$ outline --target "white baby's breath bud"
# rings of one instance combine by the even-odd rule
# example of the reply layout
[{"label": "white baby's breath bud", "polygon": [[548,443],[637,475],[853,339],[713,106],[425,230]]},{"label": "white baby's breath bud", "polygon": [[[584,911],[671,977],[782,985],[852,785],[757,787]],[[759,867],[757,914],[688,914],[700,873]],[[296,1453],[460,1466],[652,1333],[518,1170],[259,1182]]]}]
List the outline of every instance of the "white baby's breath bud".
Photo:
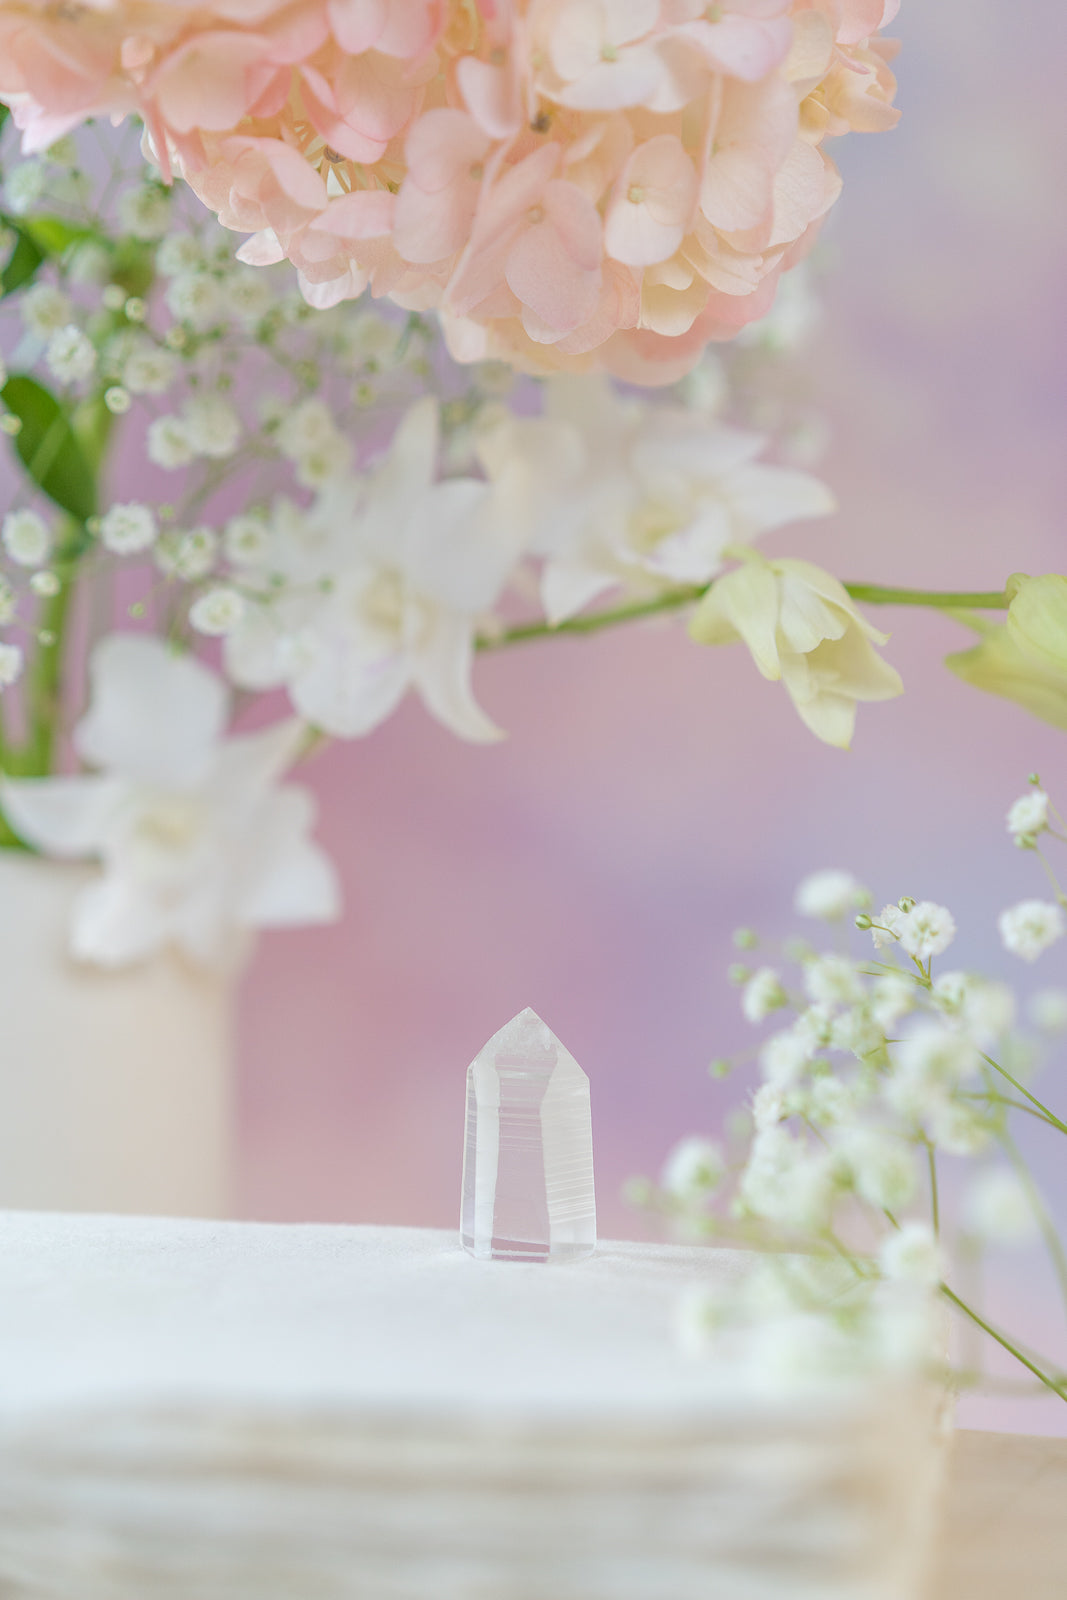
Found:
[{"label": "white baby's breath bud", "polygon": [[955,938],[956,927],[953,917],[947,909],[932,902],[924,901],[914,905],[912,909],[904,914],[899,930],[899,939],[902,949],[923,963],[944,952]]},{"label": "white baby's breath bud", "polygon": [[4,413],[0,418],[0,432],[9,437],[17,437],[22,429],[22,419],[15,415],[10,413]]},{"label": "white baby's breath bud", "polygon": [[1005,910],[998,919],[998,927],[1003,945],[1010,952],[1028,961],[1034,961],[1062,936],[1067,929],[1063,909],[1056,903],[1028,900]]},{"label": "white baby's breath bud", "polygon": [[1031,997],[1028,1008],[1030,1019],[1035,1027],[1046,1034],[1055,1035],[1067,1032],[1067,991],[1057,990],[1043,990]]},{"label": "white baby's breath bud", "polygon": [[834,1017],[831,1041],[833,1049],[851,1053],[860,1061],[884,1049],[885,1043],[884,1033],[878,1026],[864,1005],[858,1005]]},{"label": "white baby's breath bud", "polygon": [[123,309],[127,298],[125,289],[120,284],[110,283],[104,287],[101,297],[102,304],[105,309],[112,312],[118,312]]},{"label": "white baby's breath bud", "polygon": [[148,458],[156,465],[168,470],[176,470],[189,464],[196,454],[190,441],[185,423],[180,417],[170,414],[155,419],[149,426],[146,437],[146,447]]},{"label": "white baby's breath bud", "polygon": [[45,362],[55,377],[62,383],[80,382],[91,374],[96,364],[96,351],[87,336],[75,324],[68,324],[51,335],[45,353]]},{"label": "white baby's breath bud", "polygon": [[964,1035],[933,1021],[922,1023],[894,1048],[894,1065],[899,1076],[925,1085],[952,1090],[967,1080],[979,1068],[980,1056],[974,1042]]},{"label": "white baby's breath bud", "polygon": [[189,619],[192,626],[197,632],[209,636],[223,636],[231,632],[243,619],[246,608],[245,601],[239,592],[231,588],[217,587],[199,597],[190,609]]},{"label": "white baby's breath bud", "polygon": [[759,935],[751,928],[743,927],[735,930],[732,936],[732,940],[735,948],[748,951],[755,950],[759,945]]},{"label": "white baby's breath bud", "polygon": [[50,598],[59,593],[61,586],[60,580],[56,573],[49,570],[43,570],[34,573],[30,579],[30,587],[33,593],[44,598]]},{"label": "white baby's breath bud", "polygon": [[148,310],[146,301],[141,296],[131,296],[126,299],[123,309],[126,317],[131,323],[142,323],[146,321]]},{"label": "white baby's breath bud", "polygon": [[19,646],[7,643],[0,643],[0,689],[11,686],[17,681],[21,674],[24,662],[23,653]]},{"label": "white baby's breath bud", "polygon": [[9,557],[20,566],[37,567],[47,559],[52,547],[52,535],[48,525],[38,513],[28,508],[9,511],[0,525],[0,538]]},{"label": "white baby's breath bud", "polygon": [[993,1130],[980,1112],[975,1109],[973,1103],[933,1096],[927,1101],[924,1118],[927,1135],[936,1147],[950,1155],[964,1158],[976,1156],[987,1150],[992,1142]]},{"label": "white baby's breath bud", "polygon": [[103,545],[114,554],[124,556],[142,553],[153,545],[158,535],[158,525],[153,511],[143,503],[132,502],[114,505],[102,516],[100,524],[100,538]]},{"label": "white baby's breath bud", "polygon": [[0,626],[5,626],[14,620],[17,610],[17,598],[13,587],[5,576],[0,575]]},{"label": "white baby's breath bud", "polygon": [[274,298],[270,280],[262,270],[252,267],[243,267],[229,273],[223,281],[223,292],[226,304],[233,315],[246,324],[253,324],[261,320],[271,306]]},{"label": "white baby's breath bud", "polygon": [[118,385],[109,387],[105,392],[104,401],[107,408],[113,415],[125,415],[129,410],[132,403],[132,398],[128,389]]},{"label": "white baby's breath bud", "polygon": [[95,240],[87,239],[76,244],[71,249],[67,267],[68,280],[79,285],[99,288],[107,283],[112,266],[112,257],[107,248]]},{"label": "white baby's breath bud", "polygon": [[856,1107],[856,1098],[852,1088],[831,1074],[821,1073],[813,1078],[810,1088],[803,1098],[803,1109],[811,1122],[820,1127],[833,1127],[847,1122],[854,1114]]},{"label": "white baby's breath bud", "polygon": [[806,1043],[812,1055],[832,1045],[834,1017],[833,1008],[828,1004],[820,1002],[814,1004],[799,1016],[795,1025],[795,1031],[798,1037]]},{"label": "white baby's breath bud", "polygon": [[762,1046],[759,1058],[762,1074],[769,1083],[782,1087],[794,1084],[800,1077],[811,1060],[813,1053],[807,1039],[801,1037],[793,1028],[771,1036]]},{"label": "white baby's breath bud", "polygon": [[187,531],[172,530],[162,535],[155,553],[156,564],[166,575],[193,582],[203,579],[215,568],[218,554],[218,539],[213,529],[206,526],[199,526]]},{"label": "white baby's breath bud", "polygon": [[4,195],[8,210],[15,216],[25,216],[41,197],[46,185],[46,171],[40,160],[31,159],[17,164],[7,173],[4,183]]},{"label": "white baby's breath bud", "polygon": [[874,918],[870,928],[872,939],[876,949],[891,947],[899,941],[904,915],[899,905],[889,904]]},{"label": "white baby's breath bud", "polygon": [[1007,830],[1017,842],[1031,841],[1048,827],[1049,795],[1039,788],[1032,789],[1012,805],[1007,816]]},{"label": "white baby's breath bud", "polygon": [[147,242],[161,239],[166,233],[171,219],[172,207],[169,192],[157,185],[145,185],[134,189],[128,190],[119,197],[117,209],[122,227],[136,238]]},{"label": "white baby's breath bud", "polygon": [[882,1210],[899,1211],[910,1203],[916,1187],[916,1161],[913,1147],[903,1140],[872,1128],[855,1127],[845,1130],[838,1139],[837,1148],[848,1169],[850,1179],[857,1193],[870,1204]]},{"label": "white baby's breath bud", "polygon": [[254,513],[241,513],[227,521],[224,533],[224,550],[229,561],[238,566],[259,566],[268,558],[270,544],[269,530],[264,518]]},{"label": "white baby's breath bud", "polygon": [[908,1222],[887,1237],[879,1253],[880,1264],[886,1279],[931,1288],[936,1287],[942,1275],[942,1263],[939,1249],[931,1229],[925,1224],[918,1222]]},{"label": "white baby's breath bud", "polygon": [[788,997],[776,972],[768,967],[763,967],[750,977],[744,987],[741,998],[741,1008],[746,1020],[755,1025],[761,1023],[773,1012],[788,1005]]},{"label": "white baby's breath bud", "polygon": [[222,318],[225,309],[219,281],[210,273],[195,271],[182,273],[172,279],[166,293],[166,305],[176,319],[187,324],[197,332],[206,332]]},{"label": "white baby's breath bud", "polygon": [[171,352],[157,347],[147,338],[139,337],[122,363],[122,382],[131,393],[155,395],[164,393],[174,382],[178,374],[178,364]]},{"label": "white baby's breath bud", "polygon": [[690,1201],[708,1196],[717,1188],[725,1173],[725,1165],[721,1148],[714,1141],[692,1136],[680,1142],[668,1156],[661,1175],[661,1187],[672,1197],[685,1201]]},{"label": "white baby's breath bud", "polygon": [[170,278],[194,272],[203,265],[203,253],[200,243],[192,234],[175,232],[167,235],[161,242],[156,253],[156,267],[162,276]]},{"label": "white baby's breath bud", "polygon": [[791,1113],[791,1095],[785,1090],[775,1083],[765,1083],[753,1095],[751,1106],[753,1125],[759,1131],[785,1120]]},{"label": "white baby's breath bud", "polygon": [[64,292],[49,283],[37,283],[29,287],[20,297],[19,311],[27,330],[43,340],[70,323],[73,308],[70,300]]},{"label": "white baby's breath bud", "polygon": [[1038,1224],[1031,1201],[1024,1186],[1012,1172],[999,1168],[980,1173],[972,1184],[964,1202],[963,1213],[965,1224],[972,1234],[990,1243],[1019,1244],[1032,1239],[1038,1233]]},{"label": "white baby's breath bud", "polygon": [[852,874],[840,870],[830,869],[811,874],[801,882],[796,892],[794,905],[797,913],[809,917],[829,921],[838,921],[869,903],[869,894]]},{"label": "white baby's breath bud", "polygon": [[845,958],[837,955],[823,955],[808,963],[804,971],[804,984],[806,993],[812,1001],[827,1004],[853,1005],[862,1000],[864,993],[862,982],[853,964]]},{"label": "white baby's breath bud", "polygon": [[210,394],[192,397],[183,408],[182,415],[186,436],[194,452],[198,455],[214,459],[223,459],[232,456],[240,443],[242,427],[239,415],[230,403],[218,395]]},{"label": "white baby's breath bud", "polygon": [[876,980],[871,993],[871,1016],[879,1027],[885,1031],[891,1030],[897,1022],[916,1007],[916,984],[907,978],[890,974]]},{"label": "white baby's breath bud", "polygon": [[290,460],[297,461],[311,453],[327,450],[335,445],[341,437],[330,408],[322,399],[308,398],[284,415],[279,424],[276,435],[279,451]]}]

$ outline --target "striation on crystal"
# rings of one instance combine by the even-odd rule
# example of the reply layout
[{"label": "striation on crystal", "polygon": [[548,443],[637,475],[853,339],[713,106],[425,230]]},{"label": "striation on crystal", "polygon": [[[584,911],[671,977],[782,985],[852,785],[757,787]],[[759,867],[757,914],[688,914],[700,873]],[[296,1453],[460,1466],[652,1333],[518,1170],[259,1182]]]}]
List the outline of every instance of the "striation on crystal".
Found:
[{"label": "striation on crystal", "polygon": [[589,1256],[596,1248],[596,1229],[589,1083],[580,1066],[534,1011],[528,1007],[491,1038],[468,1068],[461,1229],[462,1245],[477,1258],[535,1261],[571,1261]]}]

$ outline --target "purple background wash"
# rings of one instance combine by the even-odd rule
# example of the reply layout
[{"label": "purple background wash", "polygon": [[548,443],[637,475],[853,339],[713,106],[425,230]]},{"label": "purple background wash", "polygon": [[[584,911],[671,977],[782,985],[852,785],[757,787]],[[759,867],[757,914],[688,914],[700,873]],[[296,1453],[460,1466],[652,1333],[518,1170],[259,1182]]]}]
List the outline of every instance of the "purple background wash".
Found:
[{"label": "purple background wash", "polygon": [[[733,927],[751,922],[775,937],[790,931],[794,884],[817,866],[849,866],[885,899],[911,892],[952,906],[962,930],[951,963],[999,969],[1023,987],[1067,982],[1062,946],[1033,973],[997,948],[993,918],[1007,902],[1044,891],[1036,863],[1011,849],[1002,816],[1033,768],[1067,797],[1064,735],[960,684],[940,663],[971,636],[936,612],[881,612],[908,692],[901,701],[862,709],[851,755],[820,746],[803,728],[780,688],[761,681],[744,651],[697,651],[677,625],[525,647],[479,663],[480,697],[511,738],[495,749],[465,747],[411,704],[373,737],[327,751],[308,773],[322,803],[321,831],[344,876],[348,913],[340,928],[266,938],[243,994],[241,1021],[242,1211],[249,1216],[448,1225],[457,1217],[465,1065],[490,1034],[525,1004],[537,1008],[592,1077],[602,1231],[619,1237],[642,1230],[619,1196],[627,1175],[653,1172],[679,1134],[717,1131],[745,1085],[710,1083],[706,1062],[750,1042],[724,978]],[[825,289],[829,314],[812,354],[814,398],[834,427],[824,472],[841,498],[836,518],[774,537],[768,548],[809,555],[850,580],[995,589],[1011,571],[1064,567],[1063,340],[1064,208],[1058,204],[1064,154],[1061,64],[1067,51],[1067,13],[1053,1],[909,0],[899,21],[902,124],[890,137],[854,137],[838,147],[847,182],[830,237],[836,267]],[[1064,1329],[1051,1294],[1028,1267],[1004,1265],[997,1280],[1037,1343],[1063,1350]],[[971,1425],[1061,1431],[1067,1411],[1055,1402],[969,1401],[962,1414]],[[1064,1216],[1061,1152],[1034,1146]],[[1052,1061],[1047,1094],[1064,1104],[1062,1070]]]},{"label": "purple background wash", "polygon": [[[675,625],[527,647],[479,664],[479,694],[511,738],[496,749],[464,747],[411,704],[372,738],[327,751],[308,774],[322,801],[322,834],[341,867],[349,909],[339,928],[266,938],[243,993],[241,1020],[241,1210],[250,1216],[454,1225],[457,1210],[465,1065],[488,1036],[525,1004],[538,1009],[584,1065],[593,1084],[602,1231],[631,1236],[642,1227],[619,1197],[626,1176],[654,1170],[680,1133],[718,1130],[744,1085],[710,1083],[706,1061],[749,1042],[723,974],[739,922],[786,934],[795,881],[816,866],[848,865],[885,898],[908,892],[948,902],[962,927],[953,962],[998,967],[1022,982],[1067,982],[1059,951],[1032,974],[997,949],[992,921],[1003,904],[1043,889],[1034,862],[1012,851],[1002,817],[1032,768],[1067,795],[1064,735],[965,688],[940,663],[969,636],[937,613],[885,612],[907,697],[863,710],[850,756],[818,745],[742,651],[698,652]],[[913,585],[999,587],[1009,571],[1063,569],[1063,208],[1055,203],[1065,154],[1060,65],[1067,50],[1067,14],[1050,0],[1006,7],[991,0],[909,0],[900,19],[903,124],[890,137],[854,138],[838,147],[847,183],[830,238],[837,266],[826,288],[829,314],[812,354],[814,397],[834,427],[825,473],[841,498],[836,519],[777,537],[769,547],[806,553],[848,578]],[[1064,1327],[1042,1276],[1022,1262],[1001,1268],[992,1299],[1008,1296],[1034,1342],[1063,1350]],[[1056,1402],[966,1401],[962,1418],[972,1425],[1062,1431],[1067,1414]],[[1066,1214],[1058,1156],[1035,1145],[1061,1216]],[[1063,1103],[1053,1061],[1047,1093]]]}]

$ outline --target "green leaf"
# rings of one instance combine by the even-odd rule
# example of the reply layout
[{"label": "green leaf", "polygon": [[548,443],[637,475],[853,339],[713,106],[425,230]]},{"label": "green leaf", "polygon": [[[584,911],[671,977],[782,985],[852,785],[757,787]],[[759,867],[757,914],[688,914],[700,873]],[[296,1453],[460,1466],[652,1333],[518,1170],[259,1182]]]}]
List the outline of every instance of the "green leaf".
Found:
[{"label": "green leaf", "polygon": [[14,247],[0,276],[0,298],[9,295],[32,279],[44,259],[44,253],[24,229],[7,218],[0,218],[0,224],[15,236]]},{"label": "green leaf", "polygon": [[20,223],[20,228],[44,255],[51,257],[61,256],[71,245],[93,235],[93,230],[84,226],[74,225],[54,216],[36,215]]},{"label": "green leaf", "polygon": [[52,394],[34,379],[26,375],[12,375],[0,392],[7,409],[21,421],[21,429],[12,441],[27,473],[56,504],[82,522],[96,512],[96,485],[94,475],[64,409]]}]

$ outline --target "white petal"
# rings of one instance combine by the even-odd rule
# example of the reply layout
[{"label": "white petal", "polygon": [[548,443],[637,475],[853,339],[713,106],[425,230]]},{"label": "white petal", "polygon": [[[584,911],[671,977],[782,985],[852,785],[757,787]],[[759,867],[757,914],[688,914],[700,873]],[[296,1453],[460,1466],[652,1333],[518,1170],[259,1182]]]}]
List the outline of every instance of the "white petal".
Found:
[{"label": "white petal", "polygon": [[71,929],[71,952],[76,959],[109,968],[121,967],[143,959],[162,947],[168,934],[165,916],[158,902],[140,892],[135,882],[115,873],[104,877],[82,890],[75,903]]},{"label": "white petal", "polygon": [[405,531],[405,567],[416,588],[445,607],[467,613],[482,611],[493,605],[521,555],[522,523],[495,515],[496,503],[486,483],[472,479],[452,479],[433,486],[414,509]]},{"label": "white petal", "polygon": [[208,792],[213,801],[223,808],[242,808],[259,802],[290,768],[307,736],[305,724],[299,718],[291,718],[251,734],[231,738],[221,747],[211,775]]},{"label": "white petal", "polygon": [[547,620],[553,627],[576,614],[597,597],[618,584],[620,580],[618,574],[601,568],[561,559],[548,561],[543,570],[541,586],[541,597]]},{"label": "white petal", "polygon": [[224,661],[228,676],[241,687],[258,690],[277,687],[286,681],[283,647],[285,634],[276,613],[272,608],[249,603],[240,624],[226,636],[224,642]]},{"label": "white petal", "polygon": [[473,630],[470,620],[445,613],[440,616],[429,640],[416,654],[412,663],[414,680],[428,708],[443,724],[462,737],[478,742],[491,742],[505,736],[485,714],[474,699],[471,683],[473,656]]},{"label": "white petal", "polygon": [[829,488],[819,480],[806,473],[769,466],[752,465],[731,475],[724,488],[733,511],[746,525],[749,536],[795,521],[823,516],[836,510],[837,502]]},{"label": "white petal", "polygon": [[357,635],[332,630],[311,641],[307,660],[290,681],[290,696],[295,707],[309,723],[338,738],[354,738],[369,733],[393,712],[411,682],[408,662],[399,648],[390,654],[369,655]]},{"label": "white petal", "polygon": [[105,638],[94,650],[90,665],[91,699],[90,710],[74,732],[75,749],[89,763],[154,787],[184,789],[196,786],[205,775],[226,722],[229,695],[221,680],[193,657],[174,654],[161,640],[146,635],[116,634]]},{"label": "white petal", "polygon": [[340,916],[342,904],[340,886],[335,868],[326,853],[307,836],[316,816],[313,797],[303,788],[288,786],[272,797],[258,824],[255,841],[257,865],[246,871],[243,891],[234,911],[240,924],[251,927],[280,927],[332,922]]},{"label": "white petal", "polygon": [[68,859],[83,859],[99,852],[108,831],[108,827],[126,792],[126,786],[121,780],[99,777],[54,777],[34,779],[0,779],[0,808],[15,831],[25,842],[48,855]]}]

